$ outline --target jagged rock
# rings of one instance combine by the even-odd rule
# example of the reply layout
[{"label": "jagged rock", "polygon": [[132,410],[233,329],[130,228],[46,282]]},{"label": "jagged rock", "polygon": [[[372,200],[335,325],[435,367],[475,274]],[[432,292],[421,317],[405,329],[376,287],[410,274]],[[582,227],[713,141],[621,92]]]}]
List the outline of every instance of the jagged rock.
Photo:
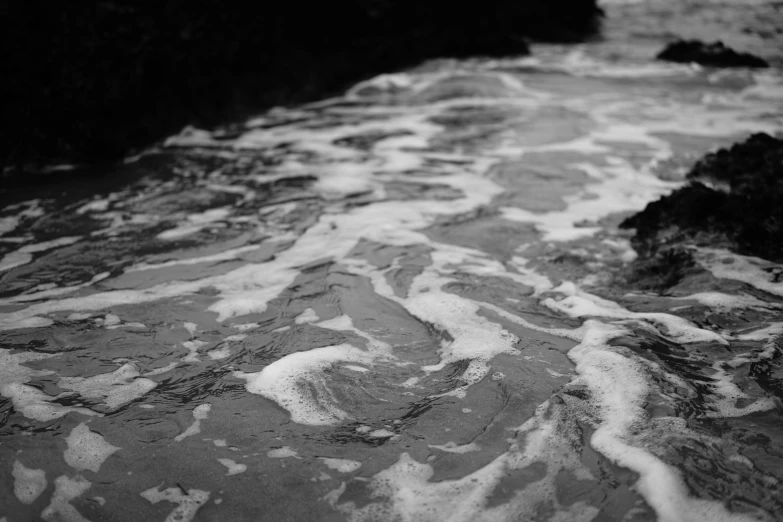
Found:
[{"label": "jagged rock", "polygon": [[644,260],[657,255],[662,251],[684,243],[727,248],[741,254],[756,256],[778,262],[783,260],[783,140],[762,133],[753,135],[743,142],[707,155],[693,166],[687,177],[692,183],[648,205],[645,209],[621,223],[621,228],[636,228],[636,233],[631,243]]},{"label": "jagged rock", "polygon": [[751,54],[738,52],[725,46],[721,41],[706,43],[696,40],[678,40],[670,44],[657,55],[656,59],[680,63],[696,63],[707,66],[716,67],[746,67],[763,68],[768,67],[768,63],[763,59]]},{"label": "jagged rock", "polygon": [[625,276],[625,282],[634,288],[646,291],[662,291],[676,285],[689,274],[697,272],[698,268],[691,252],[679,246],[660,249],[653,255],[638,258],[630,267]]}]

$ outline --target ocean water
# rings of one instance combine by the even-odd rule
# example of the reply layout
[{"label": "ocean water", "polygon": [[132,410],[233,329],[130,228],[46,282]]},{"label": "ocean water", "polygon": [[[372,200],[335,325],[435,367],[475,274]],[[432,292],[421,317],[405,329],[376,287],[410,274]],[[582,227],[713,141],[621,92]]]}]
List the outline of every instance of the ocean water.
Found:
[{"label": "ocean water", "polygon": [[[621,220],[680,186],[690,165],[707,151],[742,140],[752,132],[783,132],[780,3],[608,2],[604,39],[580,46],[534,45],[532,58],[438,60],[362,82],[335,98],[295,108],[281,108],[217,130],[188,129],[106,173],[99,184],[41,189],[36,199],[22,198],[0,210],[0,520],[122,521],[126,520],[513,521],[771,521],[783,519],[783,286],[781,265],[716,249],[692,247],[700,268],[663,296],[626,286],[616,276],[636,258]],[[716,70],[653,61],[654,54],[674,35],[712,39],[716,32],[730,45],[762,55],[774,65],[767,70]]]}]

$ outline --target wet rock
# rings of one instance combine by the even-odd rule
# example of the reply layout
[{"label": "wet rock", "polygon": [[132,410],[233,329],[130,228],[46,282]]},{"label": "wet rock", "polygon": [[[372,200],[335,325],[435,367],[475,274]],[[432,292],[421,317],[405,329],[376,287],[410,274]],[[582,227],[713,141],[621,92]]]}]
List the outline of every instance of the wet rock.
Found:
[{"label": "wet rock", "polygon": [[768,63],[763,59],[748,53],[739,52],[727,47],[720,41],[706,43],[696,40],[678,40],[668,45],[657,55],[656,59],[680,63],[693,63],[713,67],[747,67],[764,68],[768,67]]},{"label": "wet rock", "polygon": [[687,249],[677,247],[663,249],[651,256],[638,259],[632,266],[627,276],[627,282],[633,287],[641,290],[662,291],[676,285],[688,275],[698,270],[692,255]]},{"label": "wet rock", "polygon": [[740,254],[756,256],[778,262],[783,260],[783,140],[759,132],[743,142],[707,155],[695,164],[687,176],[691,183],[650,204],[641,212],[625,220],[619,227],[637,229],[631,245],[642,255],[636,266],[654,262],[657,257],[667,264],[665,251],[688,243],[704,246],[727,248]]}]

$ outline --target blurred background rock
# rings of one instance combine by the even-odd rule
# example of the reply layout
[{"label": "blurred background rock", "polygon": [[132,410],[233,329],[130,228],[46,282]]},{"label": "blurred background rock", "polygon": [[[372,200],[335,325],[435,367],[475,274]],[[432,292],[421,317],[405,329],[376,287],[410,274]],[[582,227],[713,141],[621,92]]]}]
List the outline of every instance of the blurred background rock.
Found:
[{"label": "blurred background rock", "polygon": [[576,42],[594,35],[600,11],[594,0],[491,0],[463,3],[441,0],[340,0],[308,3],[291,1],[245,3],[210,0],[164,0],[156,2],[104,0],[92,2],[5,2],[1,8],[5,66],[2,153],[3,166],[32,167],[42,164],[109,161],[151,144],[186,125],[211,126],[244,117],[276,105],[285,105],[325,97],[358,80],[436,56],[525,54],[528,40]]}]

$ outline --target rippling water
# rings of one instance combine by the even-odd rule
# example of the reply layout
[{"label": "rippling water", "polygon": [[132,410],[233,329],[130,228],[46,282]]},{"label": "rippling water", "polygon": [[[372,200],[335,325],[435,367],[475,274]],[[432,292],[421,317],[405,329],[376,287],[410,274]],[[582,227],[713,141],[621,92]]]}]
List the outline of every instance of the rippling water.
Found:
[{"label": "rippling water", "polygon": [[632,3],[609,6],[608,41],[577,47],[535,46],[533,59],[435,61],[408,72],[385,75],[357,85],[342,97],[292,109],[281,109],[213,132],[189,128],[160,147],[128,161],[91,188],[54,186],[63,193],[14,203],[0,212],[0,509],[0,520],[379,520],[596,520],[778,520],[783,518],[783,375],[779,337],[783,332],[783,266],[718,250],[694,249],[700,268],[664,296],[645,293],[621,284],[616,275],[636,256],[618,222],[679,185],[691,163],[707,151],[740,140],[751,132],[783,130],[783,80],[779,71],[715,71],[650,61],[667,28],[651,36],[636,18],[643,7]]}]

